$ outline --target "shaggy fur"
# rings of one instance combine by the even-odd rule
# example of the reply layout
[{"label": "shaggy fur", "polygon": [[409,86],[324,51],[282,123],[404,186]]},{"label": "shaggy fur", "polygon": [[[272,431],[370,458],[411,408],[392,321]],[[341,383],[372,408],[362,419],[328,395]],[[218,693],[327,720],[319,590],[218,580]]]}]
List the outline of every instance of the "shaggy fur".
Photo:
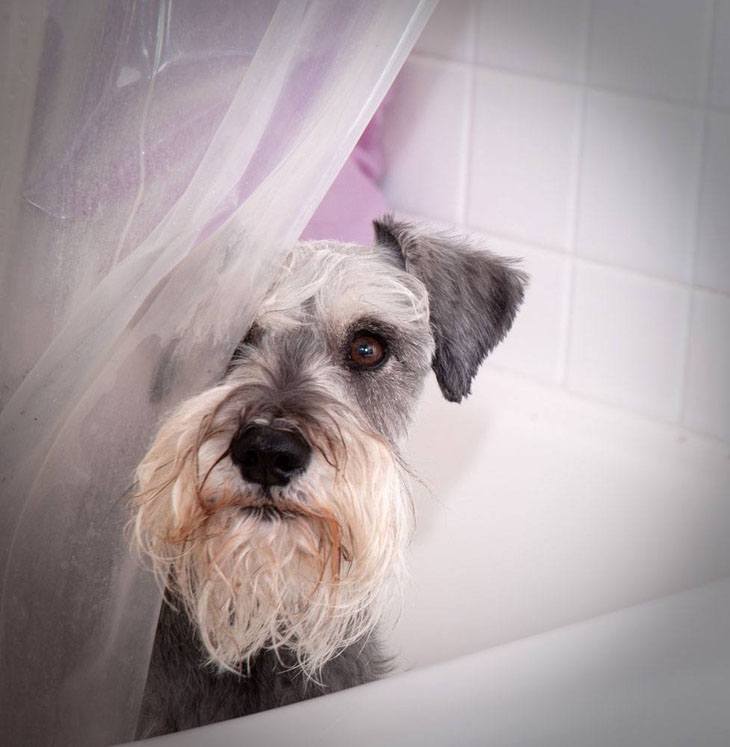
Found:
[{"label": "shaggy fur", "polygon": [[[385,670],[372,633],[404,574],[404,552],[414,524],[406,474],[398,448],[429,367],[433,367],[446,399],[457,401],[469,393],[470,382],[483,358],[506,333],[522,298],[525,277],[507,261],[444,236],[427,233],[387,218],[376,224],[377,247],[368,248],[324,241],[297,245],[220,385],[183,403],[163,425],[136,474],[134,537],[175,606],[162,611],[139,731],[145,736],[249,713],[373,679]],[[311,449],[311,457],[278,484],[258,483],[240,463],[241,440],[252,427]],[[378,366],[362,366],[352,355],[352,345],[364,335],[380,341],[385,354]]]}]

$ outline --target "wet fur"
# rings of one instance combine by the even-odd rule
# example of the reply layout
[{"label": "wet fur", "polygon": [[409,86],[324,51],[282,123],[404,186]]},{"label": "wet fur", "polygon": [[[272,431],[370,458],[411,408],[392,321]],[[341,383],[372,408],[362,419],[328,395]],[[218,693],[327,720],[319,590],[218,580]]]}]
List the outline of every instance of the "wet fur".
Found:
[{"label": "wet fur", "polygon": [[298,668],[295,657],[284,652],[277,654],[269,650],[263,651],[250,662],[250,671],[245,677],[205,664],[207,655],[186,615],[164,603],[161,612],[137,732],[138,739],[169,733],[242,716],[297,702],[379,679],[390,670],[389,660],[383,656],[374,638],[350,646],[324,665],[317,681],[310,679]]}]

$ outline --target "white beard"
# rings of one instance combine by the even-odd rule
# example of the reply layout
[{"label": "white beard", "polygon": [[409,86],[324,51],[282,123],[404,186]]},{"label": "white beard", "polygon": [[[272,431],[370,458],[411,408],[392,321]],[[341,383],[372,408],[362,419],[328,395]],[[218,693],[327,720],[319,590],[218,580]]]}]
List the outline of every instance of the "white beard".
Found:
[{"label": "white beard", "polygon": [[252,509],[262,498],[261,488],[245,483],[227,455],[227,447],[237,427],[236,384],[224,384],[188,401],[163,426],[137,472],[133,542],[149,558],[161,584],[171,592],[173,604],[180,603],[196,626],[211,663],[240,673],[261,649],[293,651],[303,672],[314,677],[324,663],[372,631],[404,576],[404,551],[412,530],[413,514],[403,466],[386,441],[361,425],[348,409],[337,414],[337,438],[310,427],[306,435],[313,447],[313,458],[306,472],[284,488],[273,488],[269,501],[282,511],[281,515],[266,516],[268,509]]}]

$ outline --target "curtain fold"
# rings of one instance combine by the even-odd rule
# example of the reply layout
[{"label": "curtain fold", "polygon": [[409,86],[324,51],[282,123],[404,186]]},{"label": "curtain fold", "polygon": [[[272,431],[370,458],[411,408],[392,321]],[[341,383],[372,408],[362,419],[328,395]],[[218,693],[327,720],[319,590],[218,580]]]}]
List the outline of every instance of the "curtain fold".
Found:
[{"label": "curtain fold", "polygon": [[6,74],[4,93],[34,86],[33,103],[15,115],[19,130],[2,148],[25,149],[0,188],[3,225],[0,351],[2,370],[0,429],[0,731],[10,744],[107,744],[132,738],[161,598],[150,577],[129,554],[123,530],[129,514],[124,495],[158,418],[179,400],[213,383],[220,375],[282,259],[301,232],[387,90],[433,8],[436,0],[372,0],[251,1],[51,2],[42,13],[13,0],[9,8],[10,30],[23,31],[25,41],[10,52],[35,76]]}]

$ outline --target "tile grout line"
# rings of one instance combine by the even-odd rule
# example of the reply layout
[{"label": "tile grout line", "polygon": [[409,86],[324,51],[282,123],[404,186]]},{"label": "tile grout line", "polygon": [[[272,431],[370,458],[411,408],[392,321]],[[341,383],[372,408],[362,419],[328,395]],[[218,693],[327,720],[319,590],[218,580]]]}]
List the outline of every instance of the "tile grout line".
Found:
[{"label": "tile grout line", "polygon": [[[687,291],[696,290],[716,296],[730,299],[730,292],[698,284],[692,286],[690,283],[652,274],[646,271],[622,265],[601,259],[574,255],[559,247],[541,242],[524,236],[497,231],[481,226],[477,226],[466,221],[462,226],[465,231],[473,234],[482,236],[493,242],[505,242],[523,245],[527,248],[551,255],[557,258],[574,259],[578,264],[626,274],[635,279],[656,283],[666,287]],[[414,220],[439,225],[444,228],[448,228],[449,221],[431,218],[421,213],[394,205],[394,211],[410,216]]]},{"label": "tile grout line", "polygon": [[708,40],[704,63],[702,86],[699,97],[703,103],[703,118],[698,159],[699,163],[695,196],[693,233],[691,251],[689,258],[690,267],[689,298],[682,343],[682,364],[678,386],[677,416],[679,424],[685,424],[687,417],[687,402],[689,382],[689,370],[691,354],[691,331],[695,314],[697,288],[696,282],[700,235],[700,215],[702,195],[702,176],[704,172],[707,156],[707,146],[710,114],[707,107],[713,64],[715,37],[714,29],[717,12],[717,0],[713,0],[708,15]]},{"label": "tile grout line", "polygon": [[652,274],[646,271],[618,264],[602,259],[575,255],[557,247],[520,236],[500,232],[467,224],[466,229],[474,233],[487,236],[492,240],[519,244],[523,244],[530,249],[536,249],[547,254],[568,259],[573,259],[579,264],[626,274],[632,278],[660,284],[668,288],[687,291],[697,290],[725,298],[730,298],[730,292],[698,284],[693,285],[687,282]]},{"label": "tile grout line", "polygon": [[471,175],[471,162],[473,149],[476,85],[476,74],[474,62],[476,55],[476,7],[472,4],[469,10],[470,33],[468,55],[471,62],[467,68],[467,93],[463,127],[462,132],[464,140],[464,152],[462,156],[461,169],[459,176],[459,187],[458,222],[462,225],[466,225],[469,206]]},{"label": "tile grout line", "polygon": [[724,448],[729,448],[730,444],[725,438],[692,426],[684,425],[671,418],[653,413],[643,409],[621,404],[607,397],[587,393],[581,390],[568,390],[554,381],[541,376],[507,364],[490,361],[487,365],[493,371],[512,376],[529,383],[540,386],[555,392],[560,392],[579,401],[602,407],[624,415],[642,419],[649,422],[671,429],[679,435],[687,434],[713,443]]},{"label": "tile grout line", "polygon": [[704,104],[699,100],[694,102],[660,95],[649,92],[590,82],[537,73],[529,70],[479,62],[466,62],[430,52],[417,51],[412,53],[409,58],[414,60],[462,68],[473,65],[477,68],[494,73],[567,86],[577,87],[585,85],[590,89],[599,93],[621,96],[627,98],[653,102],[688,110],[705,110],[725,114],[730,112],[728,108],[708,102]]},{"label": "tile grout line", "polygon": [[576,141],[573,156],[573,181],[569,198],[570,224],[568,233],[569,261],[566,290],[562,301],[561,316],[561,331],[563,335],[563,343],[555,372],[556,379],[560,387],[568,391],[569,365],[573,344],[573,325],[572,320],[576,302],[577,244],[582,163],[584,155],[586,135],[586,121],[588,90],[587,83],[589,58],[592,34],[593,3],[589,0],[583,22],[583,42],[581,52],[581,68],[580,73],[581,83]]}]

